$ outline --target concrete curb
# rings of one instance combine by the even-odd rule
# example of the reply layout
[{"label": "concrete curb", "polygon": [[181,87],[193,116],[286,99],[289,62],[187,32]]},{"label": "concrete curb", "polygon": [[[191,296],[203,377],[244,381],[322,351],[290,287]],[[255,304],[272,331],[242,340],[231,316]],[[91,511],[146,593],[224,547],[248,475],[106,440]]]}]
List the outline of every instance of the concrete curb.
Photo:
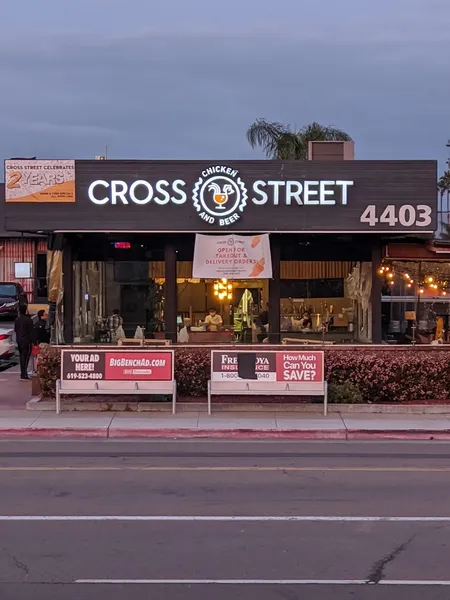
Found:
[{"label": "concrete curb", "polygon": [[419,440],[439,440],[443,441],[450,440],[450,430],[347,430],[347,440]]},{"label": "concrete curb", "polygon": [[[328,404],[328,414],[403,414],[408,415],[437,414],[450,414],[450,404],[409,404],[391,404]],[[170,414],[172,409],[171,403],[157,403],[129,402],[114,401],[110,402],[78,402],[64,399],[63,407],[65,412],[150,412]],[[258,403],[242,403],[214,402],[213,409],[215,413],[222,412],[266,412],[322,414],[323,410],[323,404]],[[32,397],[26,404],[26,410],[44,412],[55,412],[55,401],[42,400],[38,397]],[[177,402],[177,412],[207,412],[207,404],[206,399],[202,402]]]},{"label": "concrete curb", "polygon": [[137,429],[96,427],[88,428],[72,428],[68,427],[60,428],[18,427],[16,428],[0,428],[0,438],[81,439],[212,439],[272,439],[315,440],[441,440],[450,441],[450,430],[352,430],[348,431],[344,429],[328,430],[304,430],[248,429],[191,429],[187,428],[167,429]]},{"label": "concrete curb", "polygon": [[122,428],[110,428],[108,437],[111,439],[127,438],[131,437],[136,438],[186,438],[237,439],[302,439],[306,440],[329,439],[335,439],[346,440],[346,430],[286,430],[268,429],[264,430],[246,429],[149,429],[133,430]]}]

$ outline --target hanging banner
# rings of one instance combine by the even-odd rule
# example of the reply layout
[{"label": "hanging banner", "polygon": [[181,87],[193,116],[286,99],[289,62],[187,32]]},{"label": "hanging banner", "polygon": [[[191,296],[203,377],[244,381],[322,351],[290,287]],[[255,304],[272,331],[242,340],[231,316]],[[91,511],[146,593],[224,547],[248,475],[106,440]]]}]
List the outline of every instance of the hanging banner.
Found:
[{"label": "hanging banner", "polygon": [[5,160],[5,203],[75,203],[75,160],[22,160]]},{"label": "hanging banner", "polygon": [[270,249],[269,234],[263,234],[251,236],[227,235],[208,235],[196,234],[193,267],[193,278],[212,279],[224,278],[231,279],[259,279],[272,277],[272,267]]}]

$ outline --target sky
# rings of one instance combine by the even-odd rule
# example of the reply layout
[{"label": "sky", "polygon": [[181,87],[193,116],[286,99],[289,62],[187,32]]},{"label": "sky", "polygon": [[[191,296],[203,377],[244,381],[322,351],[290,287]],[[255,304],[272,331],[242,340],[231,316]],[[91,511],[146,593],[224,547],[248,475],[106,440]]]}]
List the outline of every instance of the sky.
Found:
[{"label": "sky", "polygon": [[356,159],[438,159],[441,172],[450,154],[446,144],[450,136],[450,0],[276,0],[110,0],[23,0],[2,3],[0,34],[0,160],[7,157],[90,158],[108,152],[108,158],[167,159],[261,159],[262,153],[249,147],[245,130],[258,117],[300,127],[314,120],[346,130],[355,141]]}]

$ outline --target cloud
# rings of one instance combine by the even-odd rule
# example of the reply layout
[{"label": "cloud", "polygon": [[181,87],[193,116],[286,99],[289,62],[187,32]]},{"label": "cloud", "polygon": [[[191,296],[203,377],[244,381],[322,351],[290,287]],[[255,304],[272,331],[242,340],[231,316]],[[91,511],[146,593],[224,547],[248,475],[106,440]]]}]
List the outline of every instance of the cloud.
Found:
[{"label": "cloud", "polygon": [[[244,5],[238,14],[235,0],[210,17],[210,12],[181,24],[184,8],[172,28],[163,13],[149,26],[136,27],[135,33],[109,26],[105,18],[96,36],[89,29],[99,22],[94,18],[87,31],[16,37],[13,45],[6,35],[0,41],[0,76],[5,85],[0,100],[0,156],[22,155],[91,157],[102,152],[106,143],[112,158],[259,158],[244,139],[247,126],[257,117],[262,116],[299,126],[314,120],[344,128],[355,138],[358,158],[445,158],[445,143],[450,134],[448,103],[450,78],[444,76],[449,46],[442,33],[448,30],[450,12],[440,0],[430,0],[426,3],[410,0],[401,20],[382,15],[380,10],[362,11],[360,0],[345,0],[329,4],[330,10],[319,20],[318,2],[309,8],[309,20],[297,9],[294,17],[279,2],[270,15],[248,14]],[[425,7],[441,8],[441,19],[431,18]],[[398,4],[379,0],[379,9]],[[102,2],[91,0],[98,11]],[[291,11],[296,3],[285,2]]]}]

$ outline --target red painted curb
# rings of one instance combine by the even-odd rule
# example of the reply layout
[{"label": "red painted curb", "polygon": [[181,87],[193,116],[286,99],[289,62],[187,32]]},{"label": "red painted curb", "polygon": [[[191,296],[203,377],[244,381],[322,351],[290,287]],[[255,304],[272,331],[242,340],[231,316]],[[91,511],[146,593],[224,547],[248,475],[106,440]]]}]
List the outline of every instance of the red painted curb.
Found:
[{"label": "red painted curb", "polygon": [[16,428],[0,428],[0,438],[44,438],[113,439],[142,439],[146,438],[163,439],[284,439],[311,440],[443,440],[450,440],[450,430],[307,430],[287,430],[267,429],[263,430],[247,429],[182,429],[178,428],[166,429],[148,429],[102,428],[27,428],[20,427]]},{"label": "red painted curb", "polygon": [[55,428],[39,428],[0,428],[0,438],[22,437],[33,438],[99,438],[106,439],[108,436],[108,432],[106,428],[63,428],[59,429]]},{"label": "red painted curb", "polygon": [[346,439],[346,434],[345,430],[280,430],[270,429],[266,430],[244,429],[143,429],[137,430],[122,428],[110,428],[108,438],[144,438],[148,437],[155,438],[212,438],[216,439],[220,438],[237,439],[302,439],[306,440],[321,439]]}]

